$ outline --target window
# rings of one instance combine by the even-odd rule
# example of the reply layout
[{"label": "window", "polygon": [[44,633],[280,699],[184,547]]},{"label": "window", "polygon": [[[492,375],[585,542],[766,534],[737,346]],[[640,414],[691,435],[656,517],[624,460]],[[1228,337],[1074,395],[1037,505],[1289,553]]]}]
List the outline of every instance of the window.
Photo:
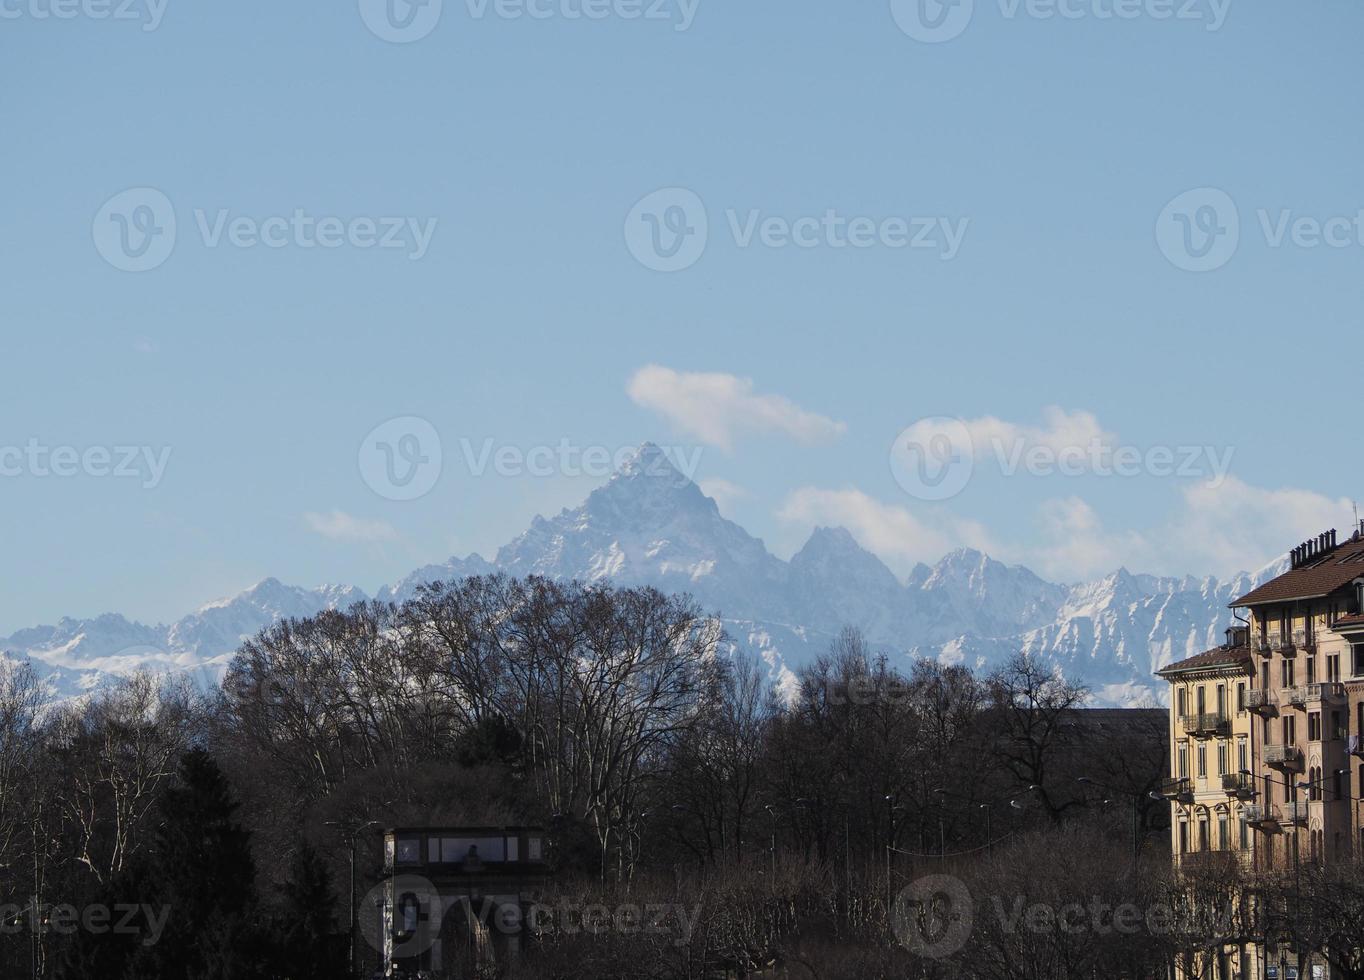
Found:
[{"label": "window", "polygon": [[1348,774],[1345,770],[1335,770],[1333,773],[1333,799],[1337,801],[1344,799],[1346,795],[1343,776]]},{"label": "window", "polygon": [[1230,848],[1230,839],[1229,816],[1225,811],[1218,814],[1218,845],[1220,850],[1226,850]]},{"label": "window", "polygon": [[528,848],[527,859],[530,861],[540,861],[543,857],[543,848],[541,838],[533,837],[528,840]]},{"label": "window", "polygon": [[1290,715],[1283,718],[1282,722],[1283,736],[1283,741],[1285,745],[1293,745],[1296,741],[1296,718]]},{"label": "window", "polygon": [[1224,684],[1218,684],[1216,687],[1216,695],[1217,711],[1218,715],[1223,716],[1227,715],[1226,688]]},{"label": "window", "polygon": [[[1189,852],[1189,827],[1187,821],[1181,820],[1179,824],[1179,853],[1184,854]],[[1364,840],[1364,829],[1361,829],[1361,836]]]},{"label": "window", "polygon": [[1238,713],[1244,713],[1246,710],[1246,692],[1247,690],[1245,682],[1239,682],[1237,688],[1237,709]]},{"label": "window", "polygon": [[415,864],[420,863],[420,840],[416,838],[398,838],[395,847],[395,863],[400,864]]},{"label": "window", "polygon": [[1197,748],[1197,774],[1200,778],[1207,776],[1206,747],[1200,744]]},{"label": "window", "polygon": [[1331,654],[1326,657],[1327,671],[1327,680],[1331,682],[1338,682],[1340,679],[1340,658],[1338,654]]},{"label": "window", "polygon": [[1342,713],[1338,710],[1333,710],[1330,716],[1331,722],[1330,729],[1326,732],[1326,737],[1334,740],[1338,740],[1343,738],[1345,734]]},{"label": "window", "polygon": [[1237,758],[1238,772],[1243,772],[1249,770],[1248,746],[1245,736],[1240,736],[1237,741]]},{"label": "window", "polygon": [[1229,747],[1227,743],[1223,742],[1219,742],[1218,747],[1218,775],[1224,775],[1228,774]]},{"label": "window", "polygon": [[1250,846],[1249,836],[1250,832],[1248,824],[1243,819],[1240,823],[1240,850],[1248,850]]},{"label": "window", "polygon": [[1316,659],[1314,654],[1309,654],[1305,659],[1305,682],[1310,684],[1315,682],[1316,678]]},{"label": "window", "polygon": [[1209,828],[1209,823],[1207,817],[1200,817],[1198,824],[1198,839],[1200,851],[1206,851],[1210,849]]},{"label": "window", "polygon": [[1321,717],[1319,712],[1313,712],[1308,714],[1307,718],[1308,726],[1308,741],[1320,741],[1322,736],[1321,727]]},{"label": "window", "polygon": [[1178,778],[1183,779],[1187,779],[1189,775],[1188,745],[1187,742],[1180,742],[1177,754]]},{"label": "window", "polygon": [[1356,643],[1352,645],[1352,674],[1357,677],[1364,676],[1364,643]]},{"label": "window", "polygon": [[1261,689],[1267,691],[1270,686],[1270,665],[1267,659],[1261,666]]},{"label": "window", "polygon": [[1202,715],[1206,713],[1206,690],[1204,686],[1200,685],[1197,689],[1196,693],[1197,707],[1198,714]]},{"label": "window", "polygon": [[1177,692],[1177,699],[1178,705],[1177,714],[1182,717],[1188,714],[1187,707],[1187,691],[1184,687],[1180,687]]}]

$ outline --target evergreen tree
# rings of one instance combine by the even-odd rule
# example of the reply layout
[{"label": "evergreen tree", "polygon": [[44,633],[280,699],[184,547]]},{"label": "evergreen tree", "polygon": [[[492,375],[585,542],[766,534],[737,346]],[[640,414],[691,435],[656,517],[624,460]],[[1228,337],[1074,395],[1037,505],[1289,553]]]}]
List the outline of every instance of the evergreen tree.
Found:
[{"label": "evergreen tree", "polygon": [[348,952],[347,939],[336,927],[337,898],[328,869],[318,852],[306,841],[301,841],[294,853],[287,880],[280,886],[281,908],[275,926],[275,941],[278,975],[285,980],[335,980],[346,973]]}]

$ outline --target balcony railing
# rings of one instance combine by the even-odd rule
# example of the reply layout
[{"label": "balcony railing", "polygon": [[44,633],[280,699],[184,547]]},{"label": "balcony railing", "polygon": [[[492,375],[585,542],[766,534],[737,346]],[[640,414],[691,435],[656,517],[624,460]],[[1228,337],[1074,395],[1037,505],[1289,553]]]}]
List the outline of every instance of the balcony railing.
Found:
[{"label": "balcony railing", "polygon": [[1192,851],[1177,856],[1180,869],[1186,871],[1201,870],[1208,871],[1231,872],[1246,861],[1241,852],[1228,849]]},{"label": "balcony railing", "polygon": [[1309,634],[1305,629],[1298,629],[1293,631],[1292,640],[1295,649],[1303,650],[1309,652],[1315,649],[1315,634]]},{"label": "balcony railing", "polygon": [[1325,682],[1307,685],[1305,689],[1305,698],[1308,703],[1319,703],[1325,701],[1337,700],[1344,697],[1344,688],[1339,682]]},{"label": "balcony railing", "polygon": [[1279,822],[1283,825],[1303,825],[1307,823],[1308,815],[1307,804],[1302,802],[1280,804],[1279,809]]},{"label": "balcony railing", "polygon": [[1275,705],[1269,691],[1262,689],[1253,689],[1246,692],[1246,706],[1249,711],[1257,712],[1271,710]]},{"label": "balcony railing", "polygon": [[1282,696],[1283,702],[1292,706],[1301,708],[1306,706],[1308,699],[1307,687],[1294,687],[1284,689]]},{"label": "balcony railing", "polygon": [[1252,798],[1255,793],[1253,777],[1242,774],[1235,774],[1227,773],[1221,777],[1223,791],[1229,796],[1245,799]]},{"label": "balcony railing", "polygon": [[1191,802],[1193,798],[1191,782],[1188,778],[1176,778],[1168,778],[1161,783],[1160,795],[1166,799],[1187,802]]},{"label": "balcony railing", "polygon": [[1288,745],[1267,745],[1264,749],[1264,756],[1266,764],[1272,767],[1284,769],[1300,770],[1302,765],[1302,757],[1301,752],[1296,746]]},{"label": "balcony railing", "polygon": [[1293,641],[1292,637],[1275,633],[1270,636],[1268,641],[1269,647],[1272,652],[1279,653],[1285,656],[1294,656],[1298,650]]},{"label": "balcony railing", "polygon": [[1271,652],[1272,648],[1269,636],[1263,635],[1257,639],[1255,644],[1257,652],[1264,654]]},{"label": "balcony railing", "polygon": [[1229,733],[1230,727],[1230,719],[1225,713],[1205,713],[1190,714],[1183,716],[1182,722],[1185,732],[1197,736],[1209,736]]},{"label": "balcony railing", "polygon": [[1253,805],[1244,807],[1242,814],[1244,820],[1250,827],[1260,827],[1276,823],[1272,808],[1264,805]]}]

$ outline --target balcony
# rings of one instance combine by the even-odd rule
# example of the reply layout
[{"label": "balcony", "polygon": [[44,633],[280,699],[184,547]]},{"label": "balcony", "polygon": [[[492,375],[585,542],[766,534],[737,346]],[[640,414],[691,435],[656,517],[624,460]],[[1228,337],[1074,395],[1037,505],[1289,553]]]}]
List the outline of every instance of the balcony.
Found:
[{"label": "balcony", "polygon": [[1272,826],[1278,824],[1272,808],[1264,805],[1252,805],[1245,807],[1242,811],[1242,817],[1247,825],[1258,829]]},{"label": "balcony", "polygon": [[1242,854],[1233,850],[1215,850],[1191,851],[1178,856],[1178,864],[1181,871],[1201,871],[1223,873],[1232,873],[1245,863]]},{"label": "balcony", "polygon": [[1256,640],[1255,647],[1257,652],[1261,654],[1267,654],[1273,651],[1269,637],[1262,635]]},{"label": "balcony", "polygon": [[1305,699],[1307,703],[1313,704],[1340,700],[1344,698],[1344,688],[1339,682],[1326,682],[1307,685],[1305,689]]},{"label": "balcony", "polygon": [[1284,688],[1281,698],[1284,703],[1296,708],[1303,708],[1306,706],[1308,699],[1306,687]]},{"label": "balcony", "polygon": [[1287,638],[1281,635],[1270,635],[1268,642],[1269,648],[1272,652],[1279,653],[1285,656],[1291,656],[1295,654],[1296,650],[1291,641]]},{"label": "balcony", "polygon": [[1278,808],[1280,824],[1284,826],[1302,826],[1307,824],[1308,816],[1307,804],[1302,802],[1281,804]]},{"label": "balcony", "polygon": [[1227,715],[1220,713],[1204,713],[1184,715],[1182,719],[1183,728],[1186,733],[1199,737],[1210,737],[1229,734],[1230,730],[1230,720]]},{"label": "balcony", "polygon": [[1308,652],[1313,652],[1316,646],[1314,634],[1309,634],[1305,629],[1298,629],[1293,631],[1292,640],[1293,645],[1296,650],[1302,650]]},{"label": "balcony", "polygon": [[1241,774],[1228,774],[1222,776],[1222,789],[1228,796],[1244,800],[1254,798],[1256,792],[1253,777]]},{"label": "balcony", "polygon": [[1296,746],[1288,745],[1267,745],[1264,749],[1264,758],[1267,765],[1276,768],[1287,770],[1300,771],[1302,767],[1302,753]]},{"label": "balcony", "polygon": [[1185,803],[1190,803],[1194,800],[1191,782],[1188,778],[1171,778],[1163,781],[1159,793],[1164,799]]},{"label": "balcony", "polygon": [[1271,711],[1276,707],[1269,691],[1262,689],[1253,689],[1246,692],[1246,706],[1249,711],[1259,713],[1266,713]]}]

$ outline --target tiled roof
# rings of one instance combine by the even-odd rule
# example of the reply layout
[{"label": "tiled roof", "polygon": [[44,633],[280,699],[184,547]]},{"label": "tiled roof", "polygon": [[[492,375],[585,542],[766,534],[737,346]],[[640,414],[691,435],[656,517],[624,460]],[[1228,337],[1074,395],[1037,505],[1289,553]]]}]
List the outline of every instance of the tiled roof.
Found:
[{"label": "tiled roof", "polygon": [[1250,606],[1259,604],[1325,596],[1348,584],[1356,578],[1364,576],[1364,538],[1347,541],[1334,550],[1280,576],[1262,585],[1231,603],[1233,607]]},{"label": "tiled roof", "polygon": [[1246,647],[1238,647],[1232,648],[1220,647],[1169,665],[1155,673],[1160,676],[1191,671],[1213,669],[1223,667],[1240,667],[1249,666],[1251,659],[1250,650]]}]

